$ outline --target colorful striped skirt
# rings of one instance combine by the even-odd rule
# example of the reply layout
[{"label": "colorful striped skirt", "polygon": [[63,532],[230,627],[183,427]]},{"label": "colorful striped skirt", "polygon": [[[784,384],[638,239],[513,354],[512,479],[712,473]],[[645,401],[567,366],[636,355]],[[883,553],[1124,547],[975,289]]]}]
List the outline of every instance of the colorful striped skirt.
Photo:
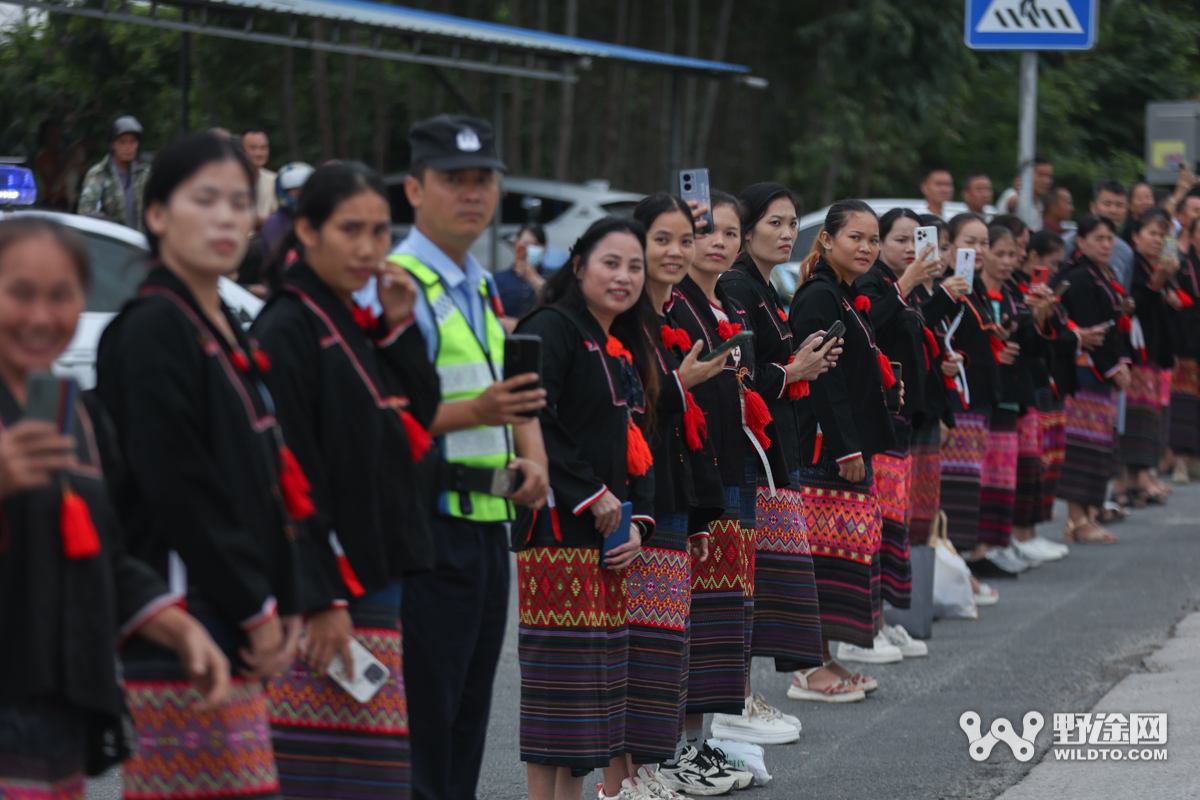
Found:
[{"label": "colorful striped skirt", "polygon": [[710,524],[709,553],[706,561],[695,564],[691,579],[690,648],[686,711],[690,714],[709,713],[740,714],[744,706],[747,640],[745,574],[745,542],[740,523],[742,486],[724,486],[726,511],[721,519]]},{"label": "colorful striped skirt", "polygon": [[991,409],[987,408],[983,411],[955,411],[955,427],[950,430],[948,439],[941,449],[941,476],[940,495],[941,509],[947,513],[949,539],[960,552],[975,549],[979,536],[981,491],[981,480],[988,439],[988,432]]},{"label": "colorful striped skirt", "polygon": [[898,445],[897,449],[873,456],[872,461],[877,499],[882,516],[881,545],[878,562],[881,579],[882,598],[897,608],[910,608],[912,592],[912,573],[908,529],[910,485],[912,469],[912,458],[909,448],[911,425],[902,416],[892,415]]},{"label": "colorful striped skirt", "polygon": [[1151,365],[1136,365],[1131,368],[1131,383],[1126,392],[1124,433],[1120,435],[1119,450],[1122,464],[1133,470],[1148,469],[1157,465],[1161,454],[1162,415],[1159,367]]},{"label": "colorful striped skirt", "polygon": [[360,703],[329,678],[316,678],[301,658],[269,687],[270,721],[282,796],[290,799],[369,800],[373,798],[407,798],[410,790],[409,728],[404,680],[401,625],[401,585],[397,583],[352,601],[349,608],[356,640],[388,669],[388,679],[366,704]]},{"label": "colorful striped skirt", "polygon": [[1097,507],[1102,506],[1107,495],[1107,487],[1114,470],[1114,432],[1115,408],[1108,385],[1093,386],[1082,389],[1066,400],[1065,455],[1057,494],[1066,501]]},{"label": "colorful striped skirt", "polygon": [[0,797],[4,800],[84,800],[86,793],[84,773],[87,727],[85,711],[61,699],[40,698],[0,706]]},{"label": "colorful striped skirt", "polygon": [[744,473],[745,481],[740,488],[740,512],[739,521],[743,542],[742,581],[745,614],[744,645],[745,664],[748,671],[751,661],[754,624],[754,584],[756,559],[758,490],[757,483],[759,476],[759,460],[757,454],[753,451],[747,454]]},{"label": "colorful striped skirt", "polygon": [[980,544],[1007,547],[1010,542],[1015,500],[1018,451],[1017,410],[997,407],[993,412],[989,427],[981,480],[980,520],[978,540]]},{"label": "colorful striped skirt", "polygon": [[521,669],[520,744],[521,761],[582,770],[598,769],[624,753],[628,670],[628,630],[624,580],[619,571],[601,568],[599,548],[534,547],[517,553],[519,609],[518,653]]},{"label": "colorful striped skirt", "polygon": [[878,555],[882,536],[882,521],[871,464],[867,463],[864,481],[852,485],[840,477],[837,463],[830,460],[801,468],[797,477],[804,506],[804,517],[811,544],[820,606],[820,628],[823,638],[870,648],[882,624],[882,598]]},{"label": "colorful striped skirt", "polygon": [[1165,459],[1170,448],[1171,414],[1170,415],[1173,370],[1168,368],[1160,368],[1159,377],[1160,409],[1159,460]]},{"label": "colorful striped skirt", "polygon": [[801,495],[793,488],[777,488],[773,498],[769,488],[760,486],[757,490],[754,579],[754,616],[751,651],[753,657],[775,657],[777,671],[791,671],[823,664],[821,628],[813,562],[804,522]]},{"label": "colorful striped skirt", "polygon": [[1017,424],[1017,454],[1015,495],[1012,524],[1017,527],[1031,527],[1039,522],[1043,503],[1042,493],[1044,472],[1042,416],[1038,408],[1030,407],[1019,418]]},{"label": "colorful striped skirt", "polygon": [[625,728],[625,749],[635,764],[649,764],[674,758],[689,692],[689,616],[692,578],[688,542],[688,514],[657,515],[654,536],[624,572],[625,591],[628,625],[628,689]]},{"label": "colorful striped skirt", "polygon": [[941,471],[940,420],[926,420],[913,430],[911,452],[912,465],[909,486],[909,526],[908,531],[910,544],[927,544],[940,506]]},{"label": "colorful striped skirt", "polygon": [[1042,437],[1042,485],[1040,499],[1040,510],[1035,521],[1040,523],[1054,519],[1054,507],[1063,464],[1065,457],[1065,443],[1066,413],[1064,403],[1058,399],[1051,388],[1038,389],[1038,404]]},{"label": "colorful striped skirt", "polygon": [[1177,365],[1172,376],[1170,414],[1170,442],[1172,450],[1177,454],[1190,455],[1200,455],[1200,365],[1195,358],[1179,357]]}]

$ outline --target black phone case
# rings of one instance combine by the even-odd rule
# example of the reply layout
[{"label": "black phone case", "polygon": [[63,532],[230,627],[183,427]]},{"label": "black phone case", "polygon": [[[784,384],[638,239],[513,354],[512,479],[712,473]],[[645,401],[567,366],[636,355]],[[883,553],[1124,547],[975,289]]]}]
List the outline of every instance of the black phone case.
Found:
[{"label": "black phone case", "polygon": [[[505,339],[504,366],[504,374],[506,378],[529,373],[537,373],[538,380],[534,385],[525,384],[520,390],[528,390],[542,387],[542,340],[540,336],[525,334],[514,334]],[[521,416],[534,417],[537,411],[522,412]]]}]

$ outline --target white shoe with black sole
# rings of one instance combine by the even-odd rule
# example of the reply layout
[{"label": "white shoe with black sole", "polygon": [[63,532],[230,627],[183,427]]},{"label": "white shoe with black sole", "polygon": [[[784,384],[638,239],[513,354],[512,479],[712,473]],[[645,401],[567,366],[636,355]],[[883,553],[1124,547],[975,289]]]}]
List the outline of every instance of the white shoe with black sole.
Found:
[{"label": "white shoe with black sole", "polygon": [[720,766],[714,763],[701,751],[694,747],[688,747],[674,765],[661,764],[657,772],[660,781],[672,790],[691,796],[716,796],[725,794],[732,790],[737,783],[737,779],[723,770]]},{"label": "white shoe with black sole", "polygon": [[714,764],[720,768],[728,775],[735,779],[734,788],[740,790],[750,787],[754,779],[753,773],[745,770],[739,769],[729,762],[728,757],[722,749],[713,747],[705,741],[701,752]]}]

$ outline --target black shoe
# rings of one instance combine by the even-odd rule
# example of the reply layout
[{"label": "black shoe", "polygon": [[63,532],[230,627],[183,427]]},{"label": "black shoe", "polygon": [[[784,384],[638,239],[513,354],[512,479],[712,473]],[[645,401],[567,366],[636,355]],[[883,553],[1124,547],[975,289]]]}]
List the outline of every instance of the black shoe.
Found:
[{"label": "black shoe", "polygon": [[984,556],[976,560],[966,562],[972,573],[976,578],[993,578],[1016,579],[1020,573],[1029,570],[1028,565],[1014,563],[1011,559],[999,558],[992,555],[995,551],[994,549]]}]

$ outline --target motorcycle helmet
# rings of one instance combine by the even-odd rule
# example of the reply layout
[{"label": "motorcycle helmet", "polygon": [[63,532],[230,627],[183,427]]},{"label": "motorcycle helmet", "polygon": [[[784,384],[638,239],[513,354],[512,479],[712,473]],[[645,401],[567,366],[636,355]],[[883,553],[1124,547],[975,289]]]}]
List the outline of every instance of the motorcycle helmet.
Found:
[{"label": "motorcycle helmet", "polygon": [[289,213],[294,213],[296,206],[296,200],[287,190],[301,188],[314,171],[313,167],[303,162],[288,162],[278,172],[276,180],[276,193],[279,206]]}]

